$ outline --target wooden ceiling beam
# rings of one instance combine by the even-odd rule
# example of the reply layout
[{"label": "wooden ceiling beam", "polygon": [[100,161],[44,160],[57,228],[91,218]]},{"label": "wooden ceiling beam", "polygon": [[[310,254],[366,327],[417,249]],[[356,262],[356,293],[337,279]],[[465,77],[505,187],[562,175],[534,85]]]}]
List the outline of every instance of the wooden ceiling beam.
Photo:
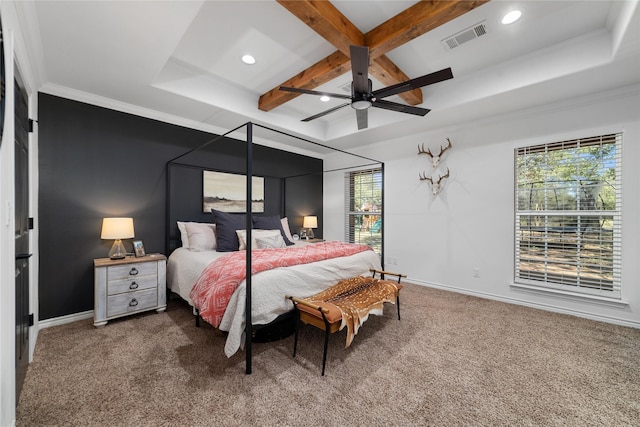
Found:
[{"label": "wooden ceiling beam", "polygon": [[[364,34],[330,2],[326,1],[300,0],[277,0],[281,5],[337,48],[341,52],[349,57],[351,45],[364,46]],[[313,86],[312,80],[331,81],[323,77],[317,78],[312,77],[311,68],[320,71],[324,68],[317,65],[332,61],[327,57],[293,78],[264,94],[259,99],[259,109],[267,111],[300,95],[294,93],[280,94],[279,86],[291,86],[292,80],[296,80],[298,84],[302,84],[305,86],[293,86],[308,89],[315,89],[318,85]],[[408,76],[395,64],[388,57],[384,56],[371,61],[369,72],[386,86],[409,80]],[[423,102],[422,93],[420,89],[409,90],[398,95],[411,105],[417,105]],[[306,79],[301,75],[305,73]],[[346,71],[350,69],[350,65]]]},{"label": "wooden ceiling beam", "polygon": [[[279,90],[279,86],[289,86],[313,90],[320,85],[325,83],[350,70],[349,44],[364,45],[370,47],[370,73],[385,85],[390,85],[409,80],[408,76],[387,57],[385,53],[453,19],[489,1],[490,0],[422,0],[364,35],[328,1],[300,0],[278,0],[279,3],[339,49],[339,50],[274,88],[260,96],[258,106],[259,110],[268,111],[300,95]],[[422,90],[416,89],[398,95],[411,105],[422,104]],[[338,68],[334,71],[327,68],[332,64]]]},{"label": "wooden ceiling beam", "polygon": [[260,96],[259,101],[259,109],[265,111],[269,111],[301,95],[297,93],[288,92],[279,90],[279,86],[286,86],[312,90],[319,86],[340,76],[350,71],[351,67],[350,57],[337,50],[336,52],[316,63],[300,73]]},{"label": "wooden ceiling beam", "polygon": [[348,56],[350,55],[350,45],[364,46],[364,34],[329,1],[296,0],[292,1],[288,0],[277,0],[281,5],[343,53]]}]

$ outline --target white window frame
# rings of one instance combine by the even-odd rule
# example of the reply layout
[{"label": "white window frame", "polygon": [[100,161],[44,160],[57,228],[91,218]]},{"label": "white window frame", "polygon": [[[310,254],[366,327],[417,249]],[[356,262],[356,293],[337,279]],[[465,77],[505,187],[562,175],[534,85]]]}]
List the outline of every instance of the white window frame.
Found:
[{"label": "white window frame", "polygon": [[[599,136],[518,148],[514,149],[515,183],[515,260],[514,283],[534,288],[558,291],[565,294],[601,297],[618,300],[622,298],[621,280],[622,220],[622,132]],[[600,159],[600,164],[586,151],[596,147],[602,147],[609,144],[615,144],[613,158]],[[566,154],[561,163],[570,167],[574,174],[558,179],[558,170],[553,169],[551,154]],[[614,169],[615,179],[604,179],[604,172],[595,180],[587,180],[581,171],[586,166],[598,166],[598,172]],[[604,185],[615,203],[600,203]],[[568,202],[558,201],[557,193],[567,197]],[[595,222],[598,228],[590,227]]]},{"label": "white window frame", "polygon": [[[345,241],[351,243],[369,244],[377,254],[382,255],[382,241],[381,224],[375,223],[378,219],[382,220],[382,211],[383,207],[382,194],[379,195],[380,200],[376,200],[376,181],[379,185],[379,191],[382,191],[383,181],[383,171],[382,167],[368,169],[354,170],[345,173]],[[357,175],[364,176],[371,175],[371,188],[364,191],[368,193],[357,198],[354,193],[354,177]],[[370,202],[371,207],[367,211],[364,206],[366,201]],[[374,232],[376,226],[380,228],[380,232]]]}]

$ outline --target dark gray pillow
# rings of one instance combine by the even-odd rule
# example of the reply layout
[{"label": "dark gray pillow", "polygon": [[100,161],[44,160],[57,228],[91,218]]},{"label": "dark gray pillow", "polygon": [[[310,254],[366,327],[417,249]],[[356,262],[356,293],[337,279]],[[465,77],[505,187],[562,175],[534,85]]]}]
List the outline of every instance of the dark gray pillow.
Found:
[{"label": "dark gray pillow", "polygon": [[280,230],[281,235],[284,241],[288,245],[293,245],[294,243],[289,240],[286,236],[284,231],[282,227],[281,219],[278,215],[271,216],[253,216],[253,228],[257,229],[270,230]]},{"label": "dark gray pillow", "polygon": [[216,225],[217,251],[224,252],[239,251],[239,242],[237,237],[236,230],[244,230],[246,227],[246,214],[232,214],[212,209],[213,221]]}]

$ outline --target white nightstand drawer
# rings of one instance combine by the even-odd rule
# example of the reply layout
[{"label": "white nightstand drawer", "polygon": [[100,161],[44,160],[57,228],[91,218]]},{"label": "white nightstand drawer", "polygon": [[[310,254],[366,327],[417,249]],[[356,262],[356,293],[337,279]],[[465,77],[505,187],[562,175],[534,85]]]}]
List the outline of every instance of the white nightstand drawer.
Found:
[{"label": "white nightstand drawer", "polygon": [[157,289],[153,289],[145,290],[108,296],[107,301],[107,316],[110,317],[135,312],[156,307],[158,302],[157,295]]},{"label": "white nightstand drawer", "polygon": [[157,273],[152,275],[136,276],[122,280],[109,281],[107,284],[107,295],[113,295],[133,291],[137,291],[151,288],[156,289],[158,285],[157,280]]},{"label": "white nightstand drawer", "polygon": [[135,263],[123,265],[108,266],[107,279],[108,281],[131,278],[147,275],[157,274],[157,263],[153,262],[143,262],[139,263]]}]

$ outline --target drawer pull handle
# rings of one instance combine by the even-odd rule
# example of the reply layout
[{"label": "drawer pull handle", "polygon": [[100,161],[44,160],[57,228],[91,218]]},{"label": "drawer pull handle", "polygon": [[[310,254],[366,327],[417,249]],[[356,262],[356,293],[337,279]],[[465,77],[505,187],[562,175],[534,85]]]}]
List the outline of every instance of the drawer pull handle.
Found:
[{"label": "drawer pull handle", "polygon": [[138,274],[138,270],[134,267],[130,270],[129,275],[136,275]]},{"label": "drawer pull handle", "polygon": [[139,286],[135,281],[131,283],[129,288],[133,290],[133,289],[137,289]]},{"label": "drawer pull handle", "polygon": [[129,306],[134,307],[138,305],[138,302],[135,298],[133,299],[129,302]]}]

